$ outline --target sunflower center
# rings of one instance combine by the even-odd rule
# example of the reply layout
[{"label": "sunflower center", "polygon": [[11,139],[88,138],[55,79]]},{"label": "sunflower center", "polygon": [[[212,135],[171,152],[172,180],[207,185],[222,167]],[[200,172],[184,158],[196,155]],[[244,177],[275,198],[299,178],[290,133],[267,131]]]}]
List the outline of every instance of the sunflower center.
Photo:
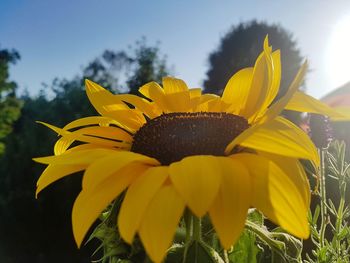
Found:
[{"label": "sunflower center", "polygon": [[249,127],[247,120],[243,117],[231,114],[218,112],[198,112],[194,113],[170,113],[162,115],[149,121],[135,133],[131,151],[152,157],[158,160],[162,165],[168,165],[173,162],[179,161],[185,157],[195,155],[208,155],[223,156],[226,147],[232,140]]}]

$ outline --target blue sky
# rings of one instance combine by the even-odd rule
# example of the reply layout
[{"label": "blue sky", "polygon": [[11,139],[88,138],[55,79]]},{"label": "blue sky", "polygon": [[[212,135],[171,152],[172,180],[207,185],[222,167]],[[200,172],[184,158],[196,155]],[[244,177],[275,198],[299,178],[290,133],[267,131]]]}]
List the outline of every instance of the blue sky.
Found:
[{"label": "blue sky", "polygon": [[309,60],[312,71],[308,76],[307,85],[308,93],[318,97],[325,94],[345,80],[331,78],[329,67],[329,57],[335,58],[329,50],[334,28],[343,17],[350,17],[350,0],[325,1],[317,0],[299,1],[278,1],[266,0],[246,1],[220,0],[214,1],[196,0],[192,1],[178,0],[174,1],[96,0],[0,0],[0,42],[1,48],[15,48],[21,53],[22,59],[18,64],[11,68],[11,78],[17,81],[22,89],[27,88],[31,94],[36,94],[42,86],[42,82],[50,83],[54,77],[72,77],[80,71],[81,67],[107,49],[121,50],[132,44],[142,36],[146,36],[150,44],[161,41],[161,49],[168,57],[168,62],[175,66],[175,75],[185,80],[192,86],[200,86],[206,75],[208,54],[218,46],[221,37],[234,25],[254,18],[272,23],[279,23],[294,34],[303,55]]}]

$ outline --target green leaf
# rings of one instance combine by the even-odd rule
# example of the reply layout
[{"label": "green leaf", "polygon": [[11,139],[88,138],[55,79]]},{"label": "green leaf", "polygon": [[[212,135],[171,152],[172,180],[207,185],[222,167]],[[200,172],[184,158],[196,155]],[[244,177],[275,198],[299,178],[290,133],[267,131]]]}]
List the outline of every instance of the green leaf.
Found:
[{"label": "green leaf", "polygon": [[241,234],[241,235],[238,241],[235,245],[233,249],[229,252],[229,258],[231,262],[237,262],[256,263],[257,261],[257,256],[260,250],[257,246],[256,243],[256,238],[254,234],[246,230]]},{"label": "green leaf", "polygon": [[210,247],[203,242],[194,240],[189,244],[183,263],[225,263],[215,250]]},{"label": "green leaf", "polygon": [[167,256],[165,260],[165,263],[176,263],[183,262],[183,259],[185,247],[182,245],[178,244],[174,244],[168,251],[168,252]]}]

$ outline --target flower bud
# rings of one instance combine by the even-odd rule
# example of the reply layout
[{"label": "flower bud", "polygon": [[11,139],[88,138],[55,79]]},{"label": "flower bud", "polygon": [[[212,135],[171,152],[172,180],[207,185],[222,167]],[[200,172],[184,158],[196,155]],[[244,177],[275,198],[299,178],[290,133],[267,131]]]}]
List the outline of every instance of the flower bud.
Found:
[{"label": "flower bud", "polygon": [[327,148],[330,142],[332,141],[333,137],[333,129],[332,129],[329,117],[323,115],[317,114],[309,114],[309,125],[310,129],[309,134],[312,140],[316,146],[317,147],[321,149],[323,148]]}]

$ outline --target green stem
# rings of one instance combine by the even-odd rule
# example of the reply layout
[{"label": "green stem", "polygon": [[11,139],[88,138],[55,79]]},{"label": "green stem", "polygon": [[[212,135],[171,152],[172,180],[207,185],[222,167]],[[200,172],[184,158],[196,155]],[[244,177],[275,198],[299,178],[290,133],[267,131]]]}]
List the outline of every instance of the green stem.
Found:
[{"label": "green stem", "polygon": [[191,241],[192,227],[192,219],[193,217],[191,213],[188,209],[186,209],[184,215],[185,226],[186,230],[186,234],[185,243],[187,244]]},{"label": "green stem", "polygon": [[193,235],[192,236],[193,240],[200,241],[201,241],[201,219],[193,215],[192,220],[193,231]]},{"label": "green stem", "polygon": [[[336,226],[336,233],[340,233],[342,229],[341,229],[343,225],[343,219],[345,202],[346,184],[345,184],[343,189],[341,189],[341,193],[339,205],[337,213]],[[337,237],[336,239],[336,246],[338,254],[339,257],[341,253],[341,242]]]},{"label": "green stem", "polygon": [[325,234],[327,223],[327,212],[326,199],[327,201],[326,194],[325,171],[325,151],[327,150],[321,149],[320,152],[321,161],[320,178],[320,196],[321,202],[320,211],[321,216],[320,237],[320,244],[321,248],[324,247],[325,241]]}]

